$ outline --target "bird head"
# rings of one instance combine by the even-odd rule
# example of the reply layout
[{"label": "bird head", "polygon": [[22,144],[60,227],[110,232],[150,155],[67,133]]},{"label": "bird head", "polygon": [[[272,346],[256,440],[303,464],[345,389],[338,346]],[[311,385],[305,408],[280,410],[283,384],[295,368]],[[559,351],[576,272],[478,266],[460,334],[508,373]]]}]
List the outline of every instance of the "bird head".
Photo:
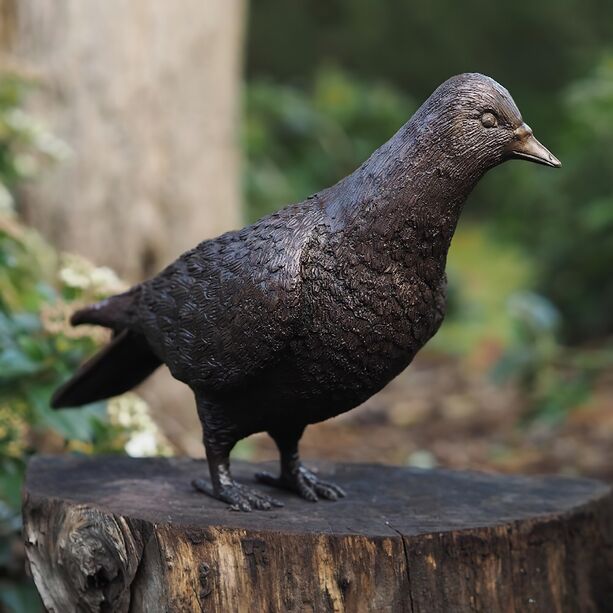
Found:
[{"label": "bird head", "polygon": [[450,154],[464,157],[467,163],[474,163],[486,170],[510,159],[521,159],[557,168],[561,166],[560,161],[534,137],[532,130],[523,120],[520,112],[507,89],[489,77],[476,73],[466,73],[451,78],[440,86],[433,94],[426,105],[428,109],[428,122],[433,130],[432,121],[446,123],[443,129],[451,138],[444,139],[445,146],[452,148]]}]

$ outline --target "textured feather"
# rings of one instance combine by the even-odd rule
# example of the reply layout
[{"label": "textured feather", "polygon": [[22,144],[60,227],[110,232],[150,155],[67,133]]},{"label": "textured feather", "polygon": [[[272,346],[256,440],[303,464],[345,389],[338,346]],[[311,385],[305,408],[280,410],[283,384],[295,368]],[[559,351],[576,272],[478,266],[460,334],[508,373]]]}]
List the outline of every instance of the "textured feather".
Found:
[{"label": "textured feather", "polygon": [[105,347],[79,368],[73,377],[56,390],[50,403],[53,408],[75,407],[118,395],[131,389],[150,375],[162,363],[151,350],[145,338],[139,334],[126,330],[121,332]]},{"label": "textured feather", "polygon": [[113,296],[101,301],[78,310],[73,314],[70,321],[72,325],[91,324],[108,327],[116,330],[128,327],[132,321],[134,315],[133,311],[135,300],[138,294],[139,286],[135,287],[124,293]]},{"label": "textured feather", "polygon": [[[447,254],[464,202],[485,172],[508,159],[508,148],[523,120],[507,91],[491,79],[477,74],[464,74],[444,82],[401,129],[352,174],[331,187],[245,227],[204,242],[184,254],[155,277],[123,294],[76,313],[74,323],[96,323],[117,330],[128,329],[146,339],[146,356],[156,355],[176,377],[217,408],[216,419],[225,418],[237,437],[280,426],[303,426],[353,408],[383,387],[404,368],[439,328],[444,316]],[[125,371],[135,370],[141,380],[139,360],[130,358],[117,367],[125,388],[129,381]],[[480,119],[483,113],[497,111],[501,129],[487,130]],[[90,377],[103,367],[93,364]],[[97,393],[116,389],[102,386]]]}]

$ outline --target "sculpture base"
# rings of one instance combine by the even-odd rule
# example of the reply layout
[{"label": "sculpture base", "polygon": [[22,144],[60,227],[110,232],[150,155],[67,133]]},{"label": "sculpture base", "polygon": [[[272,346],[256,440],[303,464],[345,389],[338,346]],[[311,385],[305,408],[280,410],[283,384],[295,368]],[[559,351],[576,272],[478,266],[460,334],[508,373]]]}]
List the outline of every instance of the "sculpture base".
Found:
[{"label": "sculpture base", "polygon": [[[453,612],[470,611],[606,611],[613,601],[613,494],[609,487],[596,481],[555,477],[531,478],[365,465],[319,465],[319,470],[347,490],[348,497],[339,501],[311,503],[275,490],[286,506],[270,512],[238,513],[190,488],[191,479],[208,474],[206,462],[183,459],[36,457],[30,464],[24,494],[24,532],[30,569],[47,610],[61,611],[328,611]],[[242,482],[253,483],[253,474],[263,466],[234,462],[234,472]]]}]

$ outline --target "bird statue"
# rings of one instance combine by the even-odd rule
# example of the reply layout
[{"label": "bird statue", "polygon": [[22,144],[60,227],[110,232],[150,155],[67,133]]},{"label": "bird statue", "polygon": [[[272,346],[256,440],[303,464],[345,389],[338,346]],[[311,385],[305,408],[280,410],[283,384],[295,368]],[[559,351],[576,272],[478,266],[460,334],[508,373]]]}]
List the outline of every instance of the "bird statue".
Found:
[{"label": "bird statue", "polygon": [[256,432],[268,432],[280,452],[280,474],[257,473],[257,482],[292,491],[308,501],[344,497],[344,490],[302,465],[297,445],[306,427],[357,407],[398,375],[439,328],[445,315],[446,257],[466,197],[489,169],[515,157],[557,168],[562,164],[534,137],[508,91],[488,76],[468,72],[451,78],[439,86],[405,125],[354,172],[334,185],[243,228],[200,243],[154,277],[126,291],[73,313],[71,324],[94,324],[112,329],[112,340],[56,391],[51,401],[54,408],[77,406],[118,395],[135,387],[163,363],[194,392],[211,479],[194,479],[193,488],[227,503],[235,510],[269,509],[282,504],[268,495],[232,479],[229,454],[238,441]]}]

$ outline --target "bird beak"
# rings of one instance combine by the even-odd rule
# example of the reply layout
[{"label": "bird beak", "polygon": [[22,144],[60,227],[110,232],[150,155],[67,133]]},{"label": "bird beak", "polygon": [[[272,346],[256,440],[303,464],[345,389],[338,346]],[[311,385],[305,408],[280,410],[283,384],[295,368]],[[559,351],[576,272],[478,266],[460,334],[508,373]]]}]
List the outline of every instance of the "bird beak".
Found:
[{"label": "bird beak", "polygon": [[533,136],[532,129],[524,122],[521,126],[514,130],[514,138],[509,147],[509,154],[511,158],[523,159],[555,168],[561,167],[561,162],[545,147]]}]

